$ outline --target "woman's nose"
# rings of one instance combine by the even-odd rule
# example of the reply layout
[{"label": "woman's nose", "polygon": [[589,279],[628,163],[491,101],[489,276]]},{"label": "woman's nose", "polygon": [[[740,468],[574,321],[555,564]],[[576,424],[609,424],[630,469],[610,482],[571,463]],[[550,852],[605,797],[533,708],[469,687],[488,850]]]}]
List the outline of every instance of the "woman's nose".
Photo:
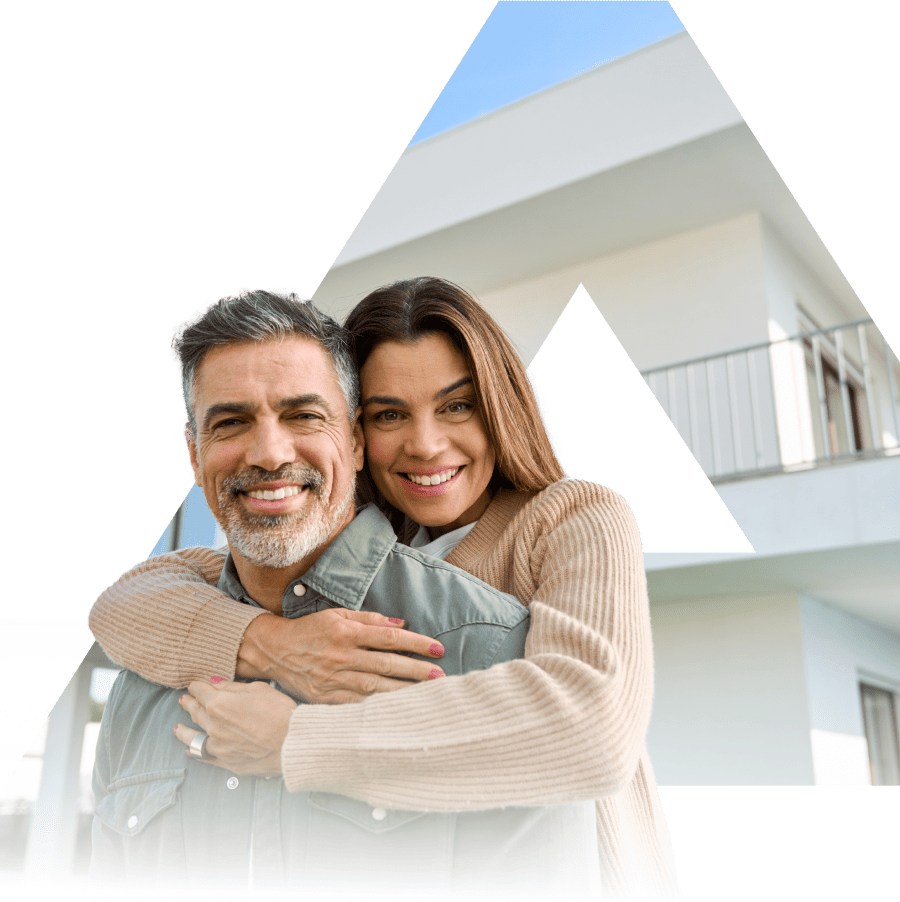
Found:
[{"label": "woman's nose", "polygon": [[410,429],[406,438],[404,450],[407,456],[425,460],[432,459],[442,452],[448,446],[448,439],[442,427],[434,421],[414,423]]}]

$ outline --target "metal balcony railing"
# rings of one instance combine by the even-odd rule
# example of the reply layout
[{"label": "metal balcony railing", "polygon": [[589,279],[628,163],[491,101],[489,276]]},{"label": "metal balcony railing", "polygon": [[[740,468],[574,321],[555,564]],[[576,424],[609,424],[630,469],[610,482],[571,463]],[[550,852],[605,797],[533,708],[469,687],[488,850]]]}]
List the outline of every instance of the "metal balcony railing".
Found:
[{"label": "metal balcony railing", "polygon": [[805,468],[842,461],[900,453],[900,363],[871,320],[867,319],[641,372],[646,382],[712,481],[721,481]]}]

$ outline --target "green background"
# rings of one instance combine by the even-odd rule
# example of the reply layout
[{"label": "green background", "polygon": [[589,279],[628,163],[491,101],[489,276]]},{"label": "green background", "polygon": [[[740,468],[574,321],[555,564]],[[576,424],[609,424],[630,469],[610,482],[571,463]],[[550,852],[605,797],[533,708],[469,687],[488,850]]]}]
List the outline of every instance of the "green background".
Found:
[{"label": "green background", "polygon": [[[369,4],[159,3],[143,8],[111,3],[21,5],[4,13],[2,67],[6,98],[4,122],[5,378],[11,409],[6,432],[9,515],[5,542],[8,582],[1,613],[8,616],[82,617],[99,589],[148,552],[189,486],[175,451],[181,399],[162,343],[166,327],[204,299],[246,284],[295,284],[301,291],[315,288],[491,9],[485,2],[423,3],[418,1]],[[673,5],[869,310],[896,348],[899,342],[891,244],[895,235],[896,143],[892,126],[896,7],[868,5],[852,15],[836,4],[677,2]]]}]

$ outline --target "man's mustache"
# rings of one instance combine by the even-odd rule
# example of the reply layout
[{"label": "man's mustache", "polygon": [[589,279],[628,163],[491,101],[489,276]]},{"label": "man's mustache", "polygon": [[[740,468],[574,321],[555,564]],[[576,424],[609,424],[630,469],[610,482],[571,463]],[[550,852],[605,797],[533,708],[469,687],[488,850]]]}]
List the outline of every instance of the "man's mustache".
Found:
[{"label": "man's mustache", "polygon": [[325,485],[324,475],[316,468],[307,464],[287,464],[274,471],[270,471],[253,466],[223,480],[221,489],[233,497],[250,489],[257,489],[263,484],[281,481],[288,481],[310,489],[313,493],[318,495]]}]

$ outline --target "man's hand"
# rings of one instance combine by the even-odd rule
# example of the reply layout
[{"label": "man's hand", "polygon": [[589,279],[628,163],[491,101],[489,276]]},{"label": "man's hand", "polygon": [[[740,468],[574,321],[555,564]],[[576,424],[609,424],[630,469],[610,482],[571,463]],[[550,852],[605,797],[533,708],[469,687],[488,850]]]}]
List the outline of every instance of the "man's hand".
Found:
[{"label": "man's hand", "polygon": [[[204,750],[210,764],[238,773],[272,776],[281,774],[281,749],[287,734],[291,715],[297,705],[289,696],[261,682],[243,683],[220,681],[216,684],[194,681],[189,684],[188,693],[179,698],[180,705],[208,737]],[[188,746],[198,731],[180,723],[175,729],[175,737]]]},{"label": "man's hand", "polygon": [[246,631],[239,653],[236,675],[243,678],[274,679],[293,695],[311,703],[339,704],[359,701],[375,693],[395,690],[409,685],[409,681],[421,681],[443,677],[445,673],[434,664],[407,657],[395,652],[408,652],[435,658],[443,656],[443,646],[431,638],[405,631],[401,621],[392,621],[381,614],[334,608],[291,619],[265,614],[254,619]]}]

